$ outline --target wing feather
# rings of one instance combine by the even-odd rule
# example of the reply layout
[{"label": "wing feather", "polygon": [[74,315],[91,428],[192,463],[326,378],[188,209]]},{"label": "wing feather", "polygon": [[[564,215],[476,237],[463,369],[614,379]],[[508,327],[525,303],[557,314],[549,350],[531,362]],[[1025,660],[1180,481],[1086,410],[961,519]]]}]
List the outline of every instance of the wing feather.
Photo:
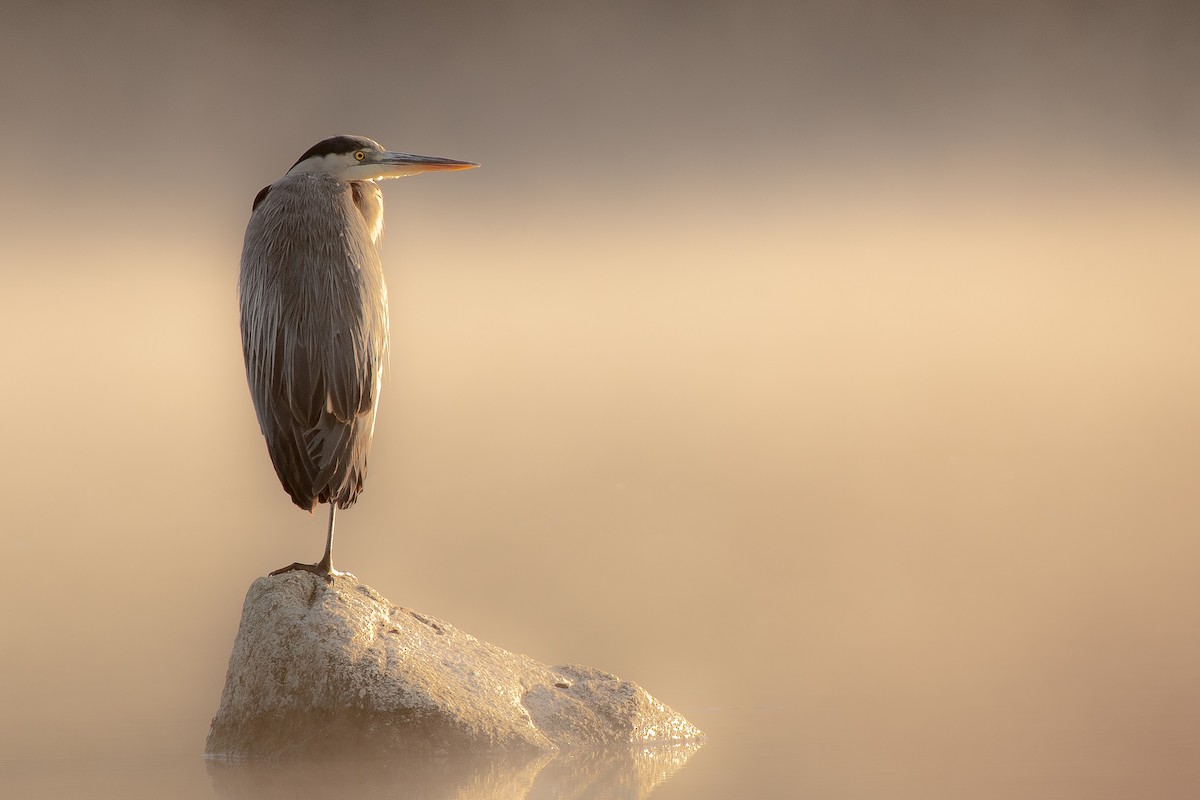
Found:
[{"label": "wing feather", "polygon": [[352,504],[362,489],[387,345],[387,299],[379,257],[366,225],[352,202],[349,185],[328,176],[307,174],[284,178],[259,197],[247,229],[239,285],[244,352],[251,395],[277,476],[296,504],[311,511],[318,502],[336,502],[341,508]]}]

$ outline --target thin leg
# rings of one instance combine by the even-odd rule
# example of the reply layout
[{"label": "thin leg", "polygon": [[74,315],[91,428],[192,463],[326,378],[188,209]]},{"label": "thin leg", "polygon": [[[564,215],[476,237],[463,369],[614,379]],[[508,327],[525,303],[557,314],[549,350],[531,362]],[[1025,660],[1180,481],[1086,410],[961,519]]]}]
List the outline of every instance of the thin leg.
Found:
[{"label": "thin leg", "polygon": [[318,570],[322,571],[326,573],[333,574],[331,555],[335,524],[336,503],[331,501],[329,504],[329,516],[326,545],[322,560],[317,564]]},{"label": "thin leg", "polygon": [[334,531],[336,504],[331,501],[326,545],[323,558],[315,564],[307,564],[296,562],[286,567],[272,571],[269,575],[276,575],[292,571],[307,571],[322,576],[327,582],[332,583],[335,577],[340,574],[332,568],[332,546]]}]

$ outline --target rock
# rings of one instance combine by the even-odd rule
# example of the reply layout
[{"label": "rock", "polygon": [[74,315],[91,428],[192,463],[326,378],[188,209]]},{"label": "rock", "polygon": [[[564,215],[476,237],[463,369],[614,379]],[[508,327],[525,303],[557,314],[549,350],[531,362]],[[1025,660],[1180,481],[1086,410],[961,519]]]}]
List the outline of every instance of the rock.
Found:
[{"label": "rock", "polygon": [[219,708],[211,724],[205,751],[210,758],[249,759],[372,757],[411,754],[542,752],[615,745],[635,746],[700,741],[704,735],[684,718],[636,685],[599,670],[580,666],[550,667],[480,640],[432,617],[397,607],[347,573],[330,585],[311,573],[293,572],[257,579],[248,590]]}]

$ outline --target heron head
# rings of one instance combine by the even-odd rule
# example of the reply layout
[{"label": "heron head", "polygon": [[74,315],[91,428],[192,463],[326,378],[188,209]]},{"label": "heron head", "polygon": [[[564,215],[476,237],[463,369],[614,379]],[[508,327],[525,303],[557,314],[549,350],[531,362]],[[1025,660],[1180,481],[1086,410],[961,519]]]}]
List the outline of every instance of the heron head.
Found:
[{"label": "heron head", "polygon": [[404,177],[430,171],[462,170],[477,167],[477,163],[437,157],[416,155],[385,150],[380,144],[366,137],[342,135],[325,139],[307,150],[286,174],[291,175],[302,173],[326,173],[343,180],[373,180]]}]

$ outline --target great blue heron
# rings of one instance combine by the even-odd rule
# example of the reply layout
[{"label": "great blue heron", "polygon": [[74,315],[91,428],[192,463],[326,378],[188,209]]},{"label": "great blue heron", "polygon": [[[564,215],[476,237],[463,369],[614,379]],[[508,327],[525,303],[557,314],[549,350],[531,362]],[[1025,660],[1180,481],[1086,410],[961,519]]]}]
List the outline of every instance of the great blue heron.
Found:
[{"label": "great blue heron", "polygon": [[295,504],[311,513],[320,502],[331,506],[324,557],[315,564],[296,563],[276,571],[307,570],[333,580],[331,553],[336,509],[352,506],[361,490],[373,432],[388,341],[388,312],[385,282],[377,246],[383,223],[382,193],[374,181],[438,170],[458,170],[476,167],[476,163],[387,151],[372,139],[344,135],[325,139],[307,150],[282,178],[261,190],[255,198],[244,241],[239,282],[241,328],[248,383],[259,423],[277,476]]}]

